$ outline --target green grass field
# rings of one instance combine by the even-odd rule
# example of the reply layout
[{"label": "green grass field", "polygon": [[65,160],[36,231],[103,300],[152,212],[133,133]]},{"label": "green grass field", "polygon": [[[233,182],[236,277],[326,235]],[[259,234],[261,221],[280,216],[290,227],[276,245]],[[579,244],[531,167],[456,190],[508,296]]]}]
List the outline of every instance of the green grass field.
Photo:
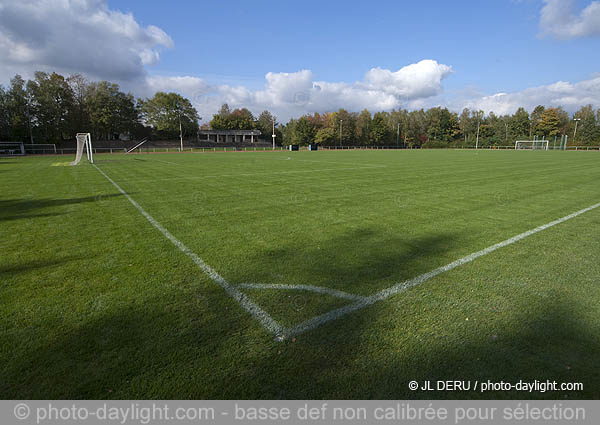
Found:
[{"label": "green grass field", "polygon": [[[0,363],[0,395],[4,398],[158,398],[362,399],[445,398],[600,398],[600,207],[587,212],[441,274],[407,290],[300,332],[289,331],[396,285],[502,241],[600,202],[600,155],[596,152],[457,151],[345,151],[341,152],[276,152],[97,155],[96,165],[60,166],[72,158],[63,156],[0,158]],[[520,381],[583,382],[584,390],[569,392],[410,392],[409,380]],[[131,203],[129,197],[186,248],[179,249]],[[233,297],[191,259],[194,255],[221,276]],[[259,306],[285,336],[263,326],[266,318],[247,305]],[[104,173],[129,196],[118,190]],[[241,304],[234,296],[244,293]]]}]

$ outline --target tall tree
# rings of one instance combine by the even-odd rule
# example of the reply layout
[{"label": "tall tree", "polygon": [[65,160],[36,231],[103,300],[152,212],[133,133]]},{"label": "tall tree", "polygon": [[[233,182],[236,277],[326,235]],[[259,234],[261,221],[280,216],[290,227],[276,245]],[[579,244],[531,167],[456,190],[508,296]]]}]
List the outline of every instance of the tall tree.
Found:
[{"label": "tall tree", "polygon": [[535,136],[541,137],[543,135],[538,127],[540,120],[541,122],[541,117],[545,109],[544,105],[539,105],[534,108],[531,114],[530,123],[530,140]]},{"label": "tall tree", "polygon": [[139,118],[139,113],[133,94],[120,92],[118,84],[102,81],[97,83],[93,83],[88,86],[85,91],[85,109],[87,113],[85,118],[89,120],[92,131],[97,137],[110,140],[120,133],[130,133],[135,128]]},{"label": "tall tree", "polygon": [[386,122],[386,117],[385,113],[381,112],[375,113],[371,122],[371,126],[369,134],[370,136],[370,140],[373,145],[385,145],[389,144],[390,133],[390,129]]},{"label": "tall tree", "polygon": [[31,114],[32,108],[29,102],[30,97],[27,92],[25,86],[25,82],[21,76],[17,74],[10,80],[10,87],[6,94],[6,100],[7,110],[6,114],[9,127],[9,139],[17,141],[25,141],[31,133]]},{"label": "tall tree", "polygon": [[592,105],[587,105],[580,108],[574,115],[574,119],[579,119],[578,123],[576,136],[572,143],[582,142],[580,144],[597,145],[600,140],[600,129],[599,125],[600,123],[593,109]]},{"label": "tall tree", "polygon": [[560,124],[559,111],[555,108],[547,108],[542,112],[539,120],[536,127],[537,129],[536,134],[540,133],[542,137],[548,139],[558,135],[559,133]]},{"label": "tall tree", "polygon": [[370,135],[371,127],[372,115],[366,108],[361,111],[356,121],[356,135],[357,141],[359,145],[364,144],[368,144],[370,139]]},{"label": "tall tree", "polygon": [[145,122],[153,127],[160,136],[171,138],[178,135],[182,144],[183,136],[191,134],[196,134],[198,127],[198,113],[189,100],[175,93],[157,92],[154,96],[141,102],[141,110],[142,116]]},{"label": "tall tree", "polygon": [[529,113],[522,107],[519,107],[510,119],[511,123],[511,127],[515,140],[518,139],[524,140],[530,138],[531,124],[529,117]]}]

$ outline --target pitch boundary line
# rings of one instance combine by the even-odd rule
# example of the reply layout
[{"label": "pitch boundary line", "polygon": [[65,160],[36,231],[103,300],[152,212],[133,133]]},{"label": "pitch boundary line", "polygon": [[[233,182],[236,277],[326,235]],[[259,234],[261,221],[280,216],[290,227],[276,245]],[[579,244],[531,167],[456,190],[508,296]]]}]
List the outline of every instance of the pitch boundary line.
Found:
[{"label": "pitch boundary line", "polygon": [[241,292],[227,281],[184,244],[180,241],[150,215],[127,193],[103,171],[94,164],[92,164],[120,193],[124,195],[131,204],[158,230],[182,252],[192,260],[206,275],[220,286],[264,327],[278,338],[282,336],[283,327],[277,322],[265,311],[247,296]]},{"label": "pitch boundary line", "polygon": [[468,255],[448,264],[416,277],[399,283],[382,290],[375,294],[354,303],[312,318],[297,325],[285,329],[283,335],[283,339],[295,336],[320,326],[330,321],[337,319],[350,313],[391,297],[423,283],[438,275],[473,261],[478,258],[491,253],[499,249],[515,243],[532,235],[569,220],[599,207],[600,203],[596,204],[573,213],[510,238],[479,251]]},{"label": "pitch boundary line", "polygon": [[[380,291],[373,295],[364,297],[328,288],[306,285],[253,284],[245,283],[235,286],[229,283],[219,274],[145,211],[138,203],[103,171],[97,165],[92,164],[147,220],[215,282],[220,286],[263,326],[267,330],[276,336],[277,340],[282,341],[316,328],[324,324],[408,290],[425,282],[441,274],[473,261],[478,258],[489,254],[499,249],[513,244],[530,236],[574,218],[585,213],[600,207],[598,203],[522,233],[456,260],[450,263],[408,280],[398,283]],[[312,318],[293,326],[285,328],[277,322],[265,311],[249,297],[236,288],[304,290],[327,294],[347,299],[356,299],[353,303]]]},{"label": "pitch boundary line", "polygon": [[298,285],[276,284],[246,283],[235,285],[239,288],[252,289],[264,289],[287,290],[308,291],[333,296],[339,298],[357,301],[365,300],[368,297],[348,293],[346,292],[328,288],[311,285]]}]

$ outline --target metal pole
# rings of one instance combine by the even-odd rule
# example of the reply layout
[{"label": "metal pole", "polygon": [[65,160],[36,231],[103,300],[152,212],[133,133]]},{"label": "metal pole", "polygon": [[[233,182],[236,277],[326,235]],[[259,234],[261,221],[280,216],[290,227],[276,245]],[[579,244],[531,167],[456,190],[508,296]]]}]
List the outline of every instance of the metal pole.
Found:
[{"label": "metal pole", "polygon": [[343,120],[340,119],[340,138],[339,136],[340,140],[340,148],[342,145],[342,126]]},{"label": "metal pole", "polygon": [[480,120],[478,120],[477,134],[476,139],[476,151],[478,148],[479,133],[480,129]]},{"label": "metal pole", "polygon": [[180,136],[180,151],[183,152],[183,145],[182,128],[181,117],[181,113],[178,114],[179,118],[179,122]]},{"label": "metal pole", "polygon": [[575,139],[577,128],[578,122],[582,119],[578,118],[575,118],[574,120],[575,122],[575,126],[573,140],[575,143]]},{"label": "metal pole", "polygon": [[399,146],[399,142],[400,124],[398,121],[397,126],[397,149]]},{"label": "metal pole", "polygon": [[272,139],[273,143],[272,145],[272,149],[275,150],[275,140],[276,136],[274,130],[274,122],[275,122],[273,118],[273,122]]}]

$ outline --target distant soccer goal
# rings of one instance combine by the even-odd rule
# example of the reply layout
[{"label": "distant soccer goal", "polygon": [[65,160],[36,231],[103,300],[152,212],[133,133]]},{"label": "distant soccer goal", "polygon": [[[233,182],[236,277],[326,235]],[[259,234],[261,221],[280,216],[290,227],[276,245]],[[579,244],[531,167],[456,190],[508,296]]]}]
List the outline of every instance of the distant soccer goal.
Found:
[{"label": "distant soccer goal", "polygon": [[515,150],[548,150],[549,144],[549,140],[536,140],[532,141],[515,141]]},{"label": "distant soccer goal", "polygon": [[77,133],[76,137],[77,141],[77,148],[76,157],[74,161],[69,164],[72,165],[78,165],[82,158],[84,149],[85,149],[87,158],[90,163],[93,163],[93,154],[92,150],[91,137],[90,133]]},{"label": "distant soccer goal", "polygon": [[0,156],[20,156],[25,155],[25,151],[24,144],[20,142],[0,142]]}]

